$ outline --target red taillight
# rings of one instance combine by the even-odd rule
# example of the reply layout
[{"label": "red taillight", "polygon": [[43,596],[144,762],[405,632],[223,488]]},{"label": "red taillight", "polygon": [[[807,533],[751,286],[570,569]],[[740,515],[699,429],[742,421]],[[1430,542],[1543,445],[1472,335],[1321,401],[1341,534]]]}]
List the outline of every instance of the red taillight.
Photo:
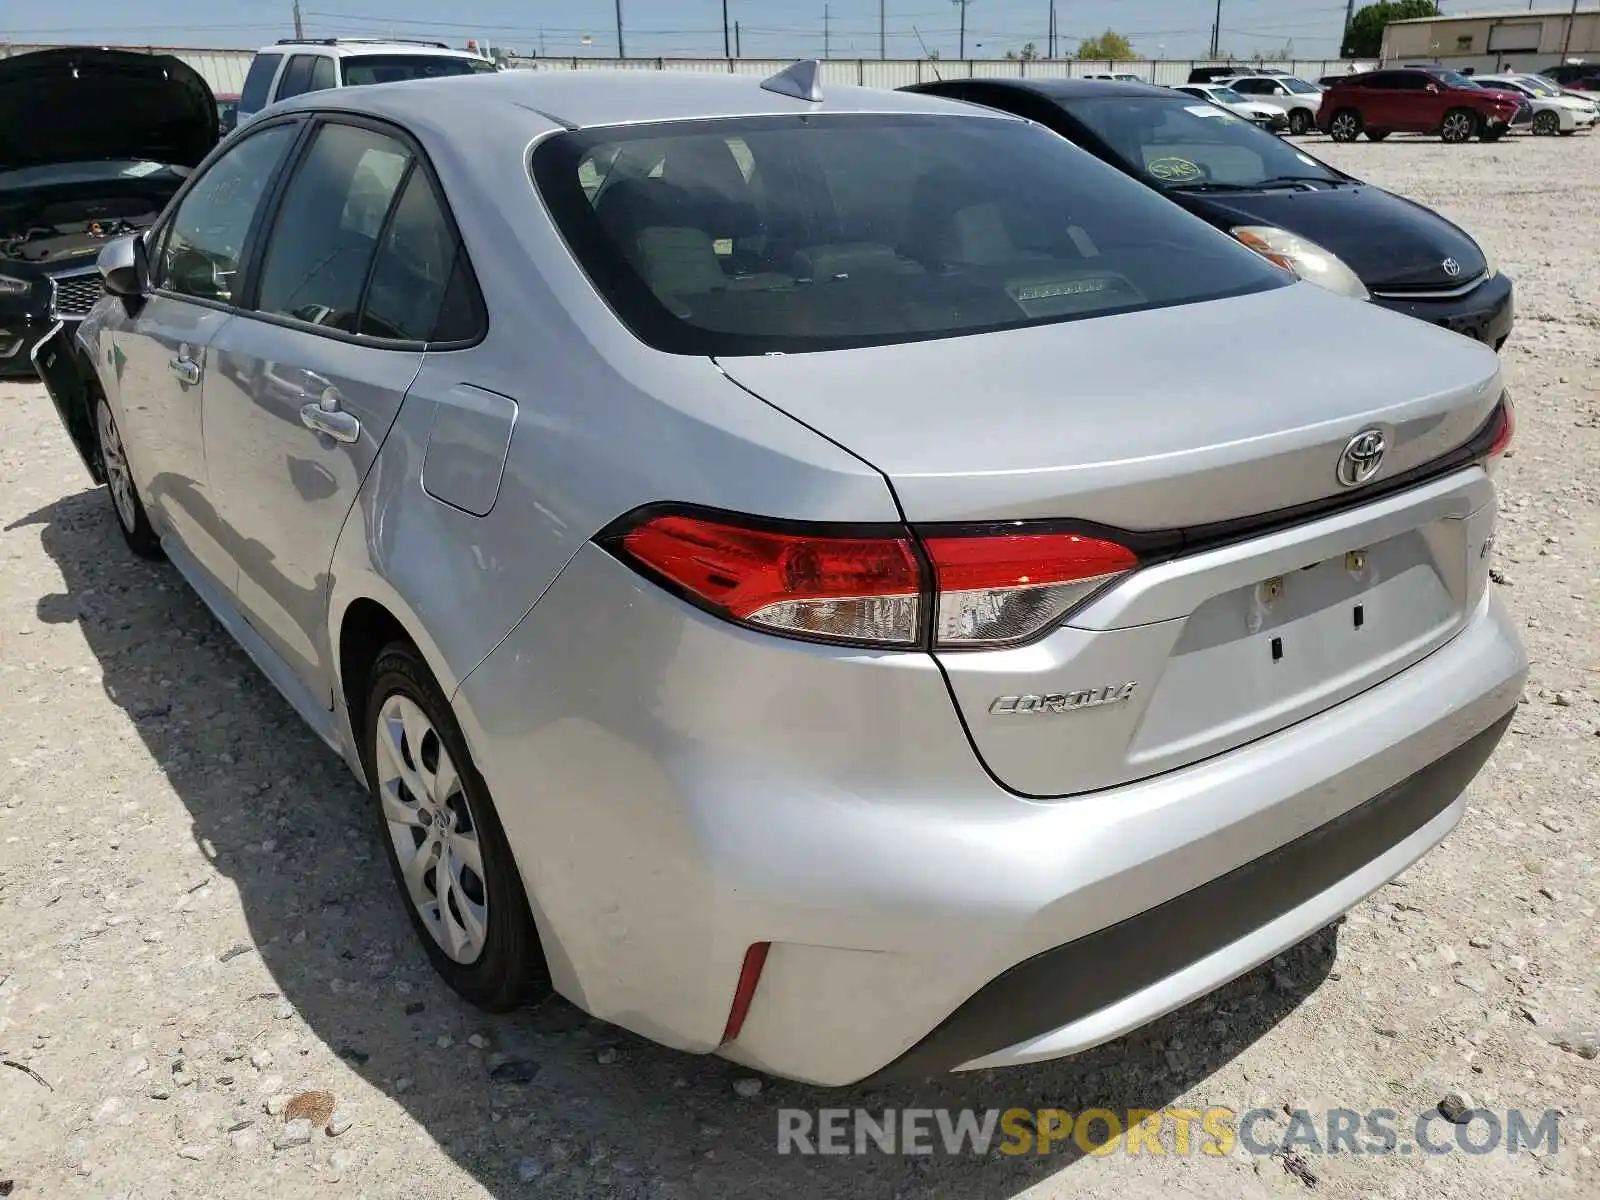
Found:
[{"label": "red taillight", "polygon": [[1498,410],[1498,423],[1495,429],[1494,436],[1485,457],[1491,459],[1498,457],[1506,451],[1514,437],[1516,423],[1514,409],[1509,393],[1505,393],[1502,397]]},{"label": "red taillight", "polygon": [[947,646],[997,645],[1024,640],[1057,619],[1112,578],[1136,567],[1136,555],[1118,543],[1071,533],[1018,533],[989,536],[955,537],[928,536],[924,541],[936,576],[937,601],[935,642]]},{"label": "red taillight", "polygon": [[1111,579],[1138,566],[1135,553],[1113,541],[1069,532],[1037,532],[1025,522],[955,534],[943,529],[919,529],[925,559],[919,554],[911,531],[884,527],[868,537],[774,526],[774,522],[680,512],[647,516],[608,544],[703,607],[740,623],[814,640],[895,647],[926,646],[977,648],[1015,644],[1040,634]]},{"label": "red taillight", "polygon": [[738,620],[806,636],[860,642],[910,645],[918,639],[921,580],[910,538],[816,536],[747,527],[697,517],[674,515],[653,517],[624,535],[621,545],[629,555],[698,599]]}]

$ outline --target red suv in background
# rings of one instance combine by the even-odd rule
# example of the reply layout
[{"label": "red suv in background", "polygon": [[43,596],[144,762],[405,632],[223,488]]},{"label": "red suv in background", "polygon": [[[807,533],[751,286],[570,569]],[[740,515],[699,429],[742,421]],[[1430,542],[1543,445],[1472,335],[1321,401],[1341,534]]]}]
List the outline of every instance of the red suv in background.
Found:
[{"label": "red suv in background", "polygon": [[1450,70],[1403,68],[1377,70],[1344,77],[1332,84],[1324,94],[1318,115],[1318,126],[1336,141],[1351,142],[1364,132],[1371,141],[1380,141],[1392,132],[1436,133],[1447,143],[1466,143],[1476,135],[1484,141],[1495,141],[1512,127],[1532,121],[1532,107],[1519,94],[1482,87],[1471,79]]}]

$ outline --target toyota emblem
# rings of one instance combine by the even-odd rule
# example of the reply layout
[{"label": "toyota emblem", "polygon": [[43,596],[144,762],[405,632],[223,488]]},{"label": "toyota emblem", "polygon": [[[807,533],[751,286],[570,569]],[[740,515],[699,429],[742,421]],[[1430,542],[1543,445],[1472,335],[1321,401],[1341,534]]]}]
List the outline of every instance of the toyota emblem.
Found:
[{"label": "toyota emblem", "polygon": [[1447,276],[1454,278],[1460,275],[1462,268],[1458,261],[1451,257],[1442,261],[1442,268]]},{"label": "toyota emblem", "polygon": [[1343,450],[1337,465],[1337,476],[1340,484],[1346,487],[1354,487],[1370,481],[1379,471],[1387,445],[1383,433],[1377,429],[1367,429],[1352,437]]}]

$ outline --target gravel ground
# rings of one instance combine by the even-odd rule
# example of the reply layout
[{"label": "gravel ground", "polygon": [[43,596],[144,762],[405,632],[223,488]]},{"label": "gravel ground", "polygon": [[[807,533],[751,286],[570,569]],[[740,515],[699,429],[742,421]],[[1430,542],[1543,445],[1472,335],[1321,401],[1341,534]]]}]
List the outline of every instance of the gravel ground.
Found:
[{"label": "gravel ground", "polygon": [[[0,1058],[0,1195],[71,1197],[314,1196],[1115,1196],[1126,1192],[1223,1198],[1291,1195],[1565,1197],[1600,1195],[1600,1059],[1593,1058],[1600,1019],[1600,874],[1600,319],[1600,139],[1529,139],[1461,148],[1397,137],[1382,145],[1309,144],[1338,165],[1436,207],[1480,237],[1518,282],[1519,323],[1504,357],[1521,424],[1504,483],[1495,577],[1524,627],[1535,670],[1512,731],[1474,787],[1469,817],[1443,847],[1348,918],[1250,976],[1136,1036],[1072,1061],[863,1094],[750,1081],[730,1065],[661,1050],[556,1002],[511,1018],[487,1019],[456,1002],[436,983],[406,926],[354,782],[299,723],[169,568],[134,561],[119,542],[104,493],[92,491],[40,387],[0,385]],[[1486,1107],[1562,1110],[1559,1152],[1445,1156],[1040,1156],[806,1158],[775,1155],[776,1108],[950,1106],[1391,1108],[1406,1122],[1454,1091]]]}]

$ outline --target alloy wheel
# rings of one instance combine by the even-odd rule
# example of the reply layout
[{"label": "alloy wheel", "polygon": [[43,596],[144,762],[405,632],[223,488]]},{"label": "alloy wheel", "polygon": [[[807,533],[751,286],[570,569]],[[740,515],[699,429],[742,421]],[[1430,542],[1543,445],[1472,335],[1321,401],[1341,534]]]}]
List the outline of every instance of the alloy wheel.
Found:
[{"label": "alloy wheel", "polygon": [[1335,116],[1331,124],[1330,131],[1332,137],[1339,141],[1353,141],[1359,133],[1359,121],[1352,113],[1344,112]]},{"label": "alloy wheel", "polygon": [[1476,122],[1470,114],[1459,110],[1446,115],[1440,134],[1445,142],[1457,144],[1469,141],[1475,132]]},{"label": "alloy wheel", "polygon": [[101,402],[96,411],[100,453],[112,499],[118,516],[125,530],[133,530],[138,522],[132,479],[115,421],[108,404]]},{"label": "alloy wheel", "polygon": [[406,893],[433,939],[451,960],[469,966],[481,956],[488,938],[488,893],[478,828],[457,769],[436,729],[417,703],[397,692],[383,702],[376,728],[375,764],[383,816],[394,847]]},{"label": "alloy wheel", "polygon": [[1549,111],[1538,113],[1533,122],[1533,131],[1541,135],[1548,136],[1558,133],[1560,128],[1560,121],[1557,114]]}]

